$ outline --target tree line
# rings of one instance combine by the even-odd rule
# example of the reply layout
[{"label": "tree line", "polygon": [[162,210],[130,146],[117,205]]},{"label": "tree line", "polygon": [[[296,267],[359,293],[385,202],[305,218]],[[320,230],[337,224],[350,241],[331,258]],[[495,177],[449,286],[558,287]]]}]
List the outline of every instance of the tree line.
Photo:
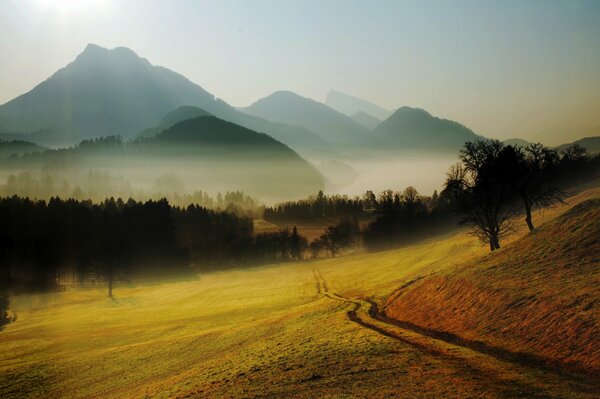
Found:
[{"label": "tree line", "polygon": [[61,290],[61,281],[70,276],[75,282],[92,281],[106,281],[110,296],[115,282],[136,274],[163,276],[194,272],[199,270],[239,265],[251,265],[282,260],[301,259],[307,246],[306,239],[298,234],[297,229],[254,234],[253,219],[229,212],[211,210],[195,204],[184,207],[171,206],[167,200],[138,202],[131,199],[127,201],[111,198],[99,203],[69,199],[34,200],[13,196],[0,199],[0,291],[13,290]]}]

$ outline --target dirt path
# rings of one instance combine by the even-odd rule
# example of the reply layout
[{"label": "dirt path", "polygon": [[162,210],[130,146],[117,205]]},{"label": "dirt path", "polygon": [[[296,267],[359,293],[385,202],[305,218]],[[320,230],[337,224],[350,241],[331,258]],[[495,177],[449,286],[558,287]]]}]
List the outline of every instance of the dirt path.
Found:
[{"label": "dirt path", "polygon": [[577,397],[595,397],[600,390],[600,382],[588,376],[565,374],[545,366],[537,359],[520,357],[516,354],[502,352],[479,343],[474,343],[433,331],[427,330],[405,323],[395,321],[379,311],[377,304],[372,301],[354,298],[348,298],[331,291],[319,270],[315,269],[313,273],[315,278],[317,293],[336,301],[345,303],[353,307],[345,313],[347,318],[354,323],[409,346],[428,356],[434,357],[466,375],[482,377],[505,393],[508,388],[517,397],[539,398],[564,397],[561,392]]}]

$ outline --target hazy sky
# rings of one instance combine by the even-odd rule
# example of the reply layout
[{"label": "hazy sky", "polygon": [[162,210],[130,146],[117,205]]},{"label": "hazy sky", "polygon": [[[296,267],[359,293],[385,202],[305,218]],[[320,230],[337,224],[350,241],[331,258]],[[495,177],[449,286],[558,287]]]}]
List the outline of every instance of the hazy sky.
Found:
[{"label": "hazy sky", "polygon": [[33,0],[0,0],[0,104],[27,91],[73,59],[90,42],[106,47],[127,46],[151,62],[180,72],[212,93],[234,105],[244,106],[276,90],[285,89],[322,101],[331,87],[367,99],[389,108],[405,105],[425,108],[435,115],[459,121],[481,134],[503,138],[517,136],[533,139],[541,130],[562,136],[547,139],[548,144],[579,138],[584,131],[600,130],[600,1],[398,1],[201,1]]}]

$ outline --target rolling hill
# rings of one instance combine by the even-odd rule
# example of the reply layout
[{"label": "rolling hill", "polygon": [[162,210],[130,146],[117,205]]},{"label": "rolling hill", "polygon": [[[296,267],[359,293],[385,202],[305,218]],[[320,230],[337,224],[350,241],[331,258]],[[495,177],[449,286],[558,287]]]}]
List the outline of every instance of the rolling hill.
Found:
[{"label": "rolling hill", "polygon": [[286,91],[278,91],[257,101],[248,107],[242,108],[243,112],[270,120],[293,125],[303,126],[318,134],[325,141],[336,144],[343,144],[358,143],[364,141],[369,130],[351,118],[323,104],[308,98],[302,97],[292,92]]},{"label": "rolling hill", "polygon": [[152,137],[169,128],[177,123],[185,120],[192,119],[203,116],[211,116],[211,114],[201,108],[192,106],[181,106],[166,114],[161,120],[157,126],[145,129],[136,136],[139,138],[148,137]]},{"label": "rolling hill", "polygon": [[11,157],[32,153],[41,152],[47,149],[43,147],[26,141],[16,140],[10,141],[0,141],[0,158]]},{"label": "rolling hill", "polygon": [[472,131],[459,123],[450,120],[442,119],[433,116],[426,111],[419,108],[401,107],[374,129],[372,135],[374,145],[381,148],[407,150],[421,150],[451,152],[456,152],[467,141],[472,141],[481,137],[477,135]]},{"label": "rolling hill", "polygon": [[37,143],[56,146],[76,143],[83,139],[118,134],[124,137],[132,137],[144,129],[158,125],[163,116],[181,106],[196,106],[220,118],[269,135],[299,151],[321,150],[329,148],[328,144],[306,128],[276,123],[241,113],[223,101],[217,98],[183,76],[166,68],[155,66],[129,49],[121,47],[110,50],[90,43],[76,59],[28,92],[0,106],[0,133],[14,140],[14,134],[41,132],[40,137],[27,137]]},{"label": "rolling hill", "polygon": [[[4,161],[1,166],[4,174],[26,171],[33,174],[51,175],[58,181],[67,180],[71,185],[90,184],[88,175],[90,171],[105,173],[109,176],[117,176],[130,182],[134,189],[148,189],[166,176],[171,180],[181,181],[184,189],[214,192],[241,190],[264,199],[281,199],[291,197],[301,197],[323,189],[323,178],[311,165],[290,148],[263,133],[259,133],[212,116],[200,116],[177,123],[152,137],[143,137],[126,143],[114,137],[85,141],[69,149],[51,150]],[[114,195],[109,184],[105,196]],[[182,112],[188,117],[190,112]]]},{"label": "rolling hill", "polygon": [[557,148],[560,150],[564,150],[569,147],[573,145],[579,145],[587,150],[591,154],[600,154],[600,135],[595,137],[589,137],[583,138],[574,142],[561,145]]}]

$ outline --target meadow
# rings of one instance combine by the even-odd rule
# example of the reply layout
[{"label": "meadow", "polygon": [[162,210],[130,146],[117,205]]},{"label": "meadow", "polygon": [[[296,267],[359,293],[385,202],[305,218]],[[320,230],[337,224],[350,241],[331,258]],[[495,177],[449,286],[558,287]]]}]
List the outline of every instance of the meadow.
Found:
[{"label": "meadow", "polygon": [[[105,288],[71,289],[65,292],[11,297],[11,308],[18,318],[0,333],[0,398],[43,398],[64,397],[81,398],[292,397],[305,398],[404,397],[429,398],[538,397],[597,398],[598,380],[511,361],[421,334],[375,318],[373,311],[400,287],[433,273],[448,272],[461,265],[474,262],[488,252],[474,237],[461,230],[407,247],[374,253],[356,253],[337,258],[283,264],[202,274],[188,280],[172,281],[137,281],[130,285],[116,285],[114,298],[107,298]],[[600,197],[600,189],[591,189],[571,198],[568,202],[536,216],[540,222],[548,221],[585,199]],[[519,229],[510,240],[517,240],[526,232]]]}]

